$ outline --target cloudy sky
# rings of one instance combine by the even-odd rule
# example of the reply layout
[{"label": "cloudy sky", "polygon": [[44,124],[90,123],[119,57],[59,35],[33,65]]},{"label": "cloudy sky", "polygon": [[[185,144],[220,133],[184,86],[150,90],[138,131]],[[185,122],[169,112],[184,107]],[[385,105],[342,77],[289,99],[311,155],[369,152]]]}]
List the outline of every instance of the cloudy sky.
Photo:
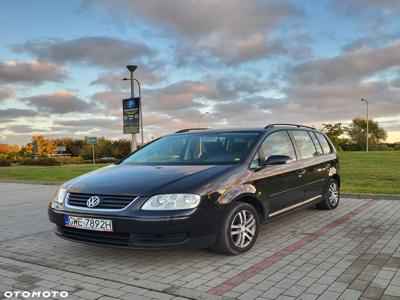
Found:
[{"label": "cloudy sky", "polygon": [[187,127],[197,127],[199,115],[210,112],[202,121],[203,126],[212,127],[243,126],[263,126],[272,122],[292,122],[318,126],[328,122],[349,122],[354,116],[365,116],[365,105],[359,101],[363,97],[370,101],[370,115],[389,132],[389,141],[400,141],[400,1],[394,0],[297,0],[220,0],[121,0],[24,1],[1,1],[0,9],[0,142],[23,144],[33,135],[42,134],[52,137],[67,136],[81,137],[86,135],[129,138],[122,134],[121,100],[130,96],[129,83],[120,79],[129,75],[124,65],[131,63],[139,66],[135,76],[142,82],[142,92],[145,133],[146,139]]}]

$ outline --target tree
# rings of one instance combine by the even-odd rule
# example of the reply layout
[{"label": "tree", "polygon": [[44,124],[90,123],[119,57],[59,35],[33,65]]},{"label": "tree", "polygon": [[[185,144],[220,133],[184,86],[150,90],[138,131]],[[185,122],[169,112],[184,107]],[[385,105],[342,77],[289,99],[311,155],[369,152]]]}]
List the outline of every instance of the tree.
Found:
[{"label": "tree", "polygon": [[19,152],[20,151],[20,147],[18,145],[14,145],[2,144],[0,142],[0,154],[15,154]]},{"label": "tree", "polygon": [[101,138],[98,138],[98,142],[96,146],[96,154],[98,158],[108,157],[112,157],[113,155],[113,146],[112,141],[103,137],[99,137]]},{"label": "tree", "polygon": [[16,161],[19,155],[21,149],[20,148],[18,145],[12,145],[4,144],[0,143],[0,161],[1,159]]},{"label": "tree", "polygon": [[[365,119],[359,117],[354,119],[353,120],[349,127],[348,134],[352,143],[358,146],[359,150],[366,150],[366,127],[367,123]],[[370,119],[368,123],[369,131],[369,146],[371,150],[376,149],[379,143],[387,138],[387,133],[383,128],[379,127],[378,123]]]},{"label": "tree", "polygon": [[59,138],[54,140],[55,144],[59,146],[65,146],[66,148],[65,154],[66,153],[67,153],[74,157],[79,156],[82,148],[85,144],[85,141],[82,139],[76,139],[69,137],[65,137],[63,138]]},{"label": "tree", "polygon": [[36,154],[40,156],[45,156],[49,154],[55,154],[56,152],[56,146],[55,142],[49,139],[47,139],[42,136],[33,136],[32,139],[32,143],[28,143],[26,147],[26,151],[30,154],[34,154],[34,145],[33,145],[36,141],[37,145],[37,152]]},{"label": "tree", "polygon": [[130,141],[125,139],[118,139],[120,140],[113,141],[113,157],[120,159],[124,157],[130,153],[131,152],[130,150],[131,144],[130,146]]},{"label": "tree", "polygon": [[327,135],[334,145],[337,150],[342,150],[343,146],[346,141],[346,139],[341,137],[348,131],[348,128],[342,125],[342,123],[336,123],[334,124],[323,124],[322,123],[323,127],[322,131]]},{"label": "tree", "polygon": [[[97,137],[97,143],[94,147],[95,151],[95,155],[96,159],[102,158],[105,157],[112,157],[112,149],[113,151],[112,141],[107,139],[103,137],[99,137],[98,139]],[[85,141],[85,145],[81,148],[80,154],[84,159],[89,160],[87,159],[92,159],[92,145],[87,145]]]}]

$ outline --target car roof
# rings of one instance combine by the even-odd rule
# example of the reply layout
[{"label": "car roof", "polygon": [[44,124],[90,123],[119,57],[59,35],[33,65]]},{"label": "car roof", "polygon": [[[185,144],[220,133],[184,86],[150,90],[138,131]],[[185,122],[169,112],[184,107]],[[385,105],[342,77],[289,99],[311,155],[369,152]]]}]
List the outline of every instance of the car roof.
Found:
[{"label": "car roof", "polygon": [[192,133],[190,134],[203,133],[218,133],[241,132],[257,132],[261,133],[269,131],[276,129],[286,129],[288,130],[299,129],[316,131],[320,131],[312,127],[302,125],[294,124],[284,124],[278,123],[280,124],[272,124],[268,125],[263,128],[255,127],[250,127],[246,128],[242,127],[234,127],[217,129],[217,128],[213,129],[209,128],[190,128],[179,130],[173,134],[185,134]]},{"label": "car roof", "polygon": [[255,128],[246,128],[240,127],[242,128],[236,128],[197,128],[183,129],[176,132],[175,133],[175,134],[194,133],[200,133],[208,132],[206,133],[226,132],[261,132],[265,131],[265,129]]}]

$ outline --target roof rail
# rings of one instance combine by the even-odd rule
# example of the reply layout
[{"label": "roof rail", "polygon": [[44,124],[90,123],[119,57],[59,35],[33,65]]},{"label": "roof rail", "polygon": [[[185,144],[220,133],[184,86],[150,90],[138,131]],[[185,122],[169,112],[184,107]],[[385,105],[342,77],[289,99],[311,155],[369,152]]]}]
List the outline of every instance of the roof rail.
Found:
[{"label": "roof rail", "polygon": [[182,129],[175,132],[176,133],[181,133],[197,130],[206,130],[210,128],[188,128],[186,129]]},{"label": "roof rail", "polygon": [[297,124],[283,123],[275,123],[267,125],[264,129],[273,128],[271,127],[280,126],[291,126],[299,128],[307,128],[316,130],[314,129],[316,128],[309,126],[301,125]]}]

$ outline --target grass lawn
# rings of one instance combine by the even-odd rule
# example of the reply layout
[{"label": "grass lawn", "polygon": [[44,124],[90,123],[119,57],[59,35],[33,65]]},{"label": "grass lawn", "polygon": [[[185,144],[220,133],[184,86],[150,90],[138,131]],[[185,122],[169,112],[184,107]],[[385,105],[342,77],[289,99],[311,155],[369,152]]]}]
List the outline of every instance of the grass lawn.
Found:
[{"label": "grass lawn", "polygon": [[91,171],[100,167],[107,165],[108,164],[98,164],[94,165],[90,164],[81,164],[77,165],[51,166],[18,166],[4,167],[0,168],[0,179],[15,180],[37,181],[50,182],[63,182],[87,172]]},{"label": "grass lawn", "polygon": [[342,187],[342,192],[351,193],[391,194],[395,194],[400,195],[400,151],[384,151],[362,152],[356,152],[348,151],[339,154],[340,162],[340,167]]},{"label": "grass lawn", "polygon": [[[342,187],[341,191],[345,193],[362,193],[385,194],[400,194],[400,151],[384,151],[382,152],[343,152],[339,154],[340,158],[340,163]],[[16,166],[0,168],[0,179],[36,181],[53,182],[62,182],[87,172],[106,165],[102,164],[88,165],[70,165],[46,167],[32,166]]]}]

